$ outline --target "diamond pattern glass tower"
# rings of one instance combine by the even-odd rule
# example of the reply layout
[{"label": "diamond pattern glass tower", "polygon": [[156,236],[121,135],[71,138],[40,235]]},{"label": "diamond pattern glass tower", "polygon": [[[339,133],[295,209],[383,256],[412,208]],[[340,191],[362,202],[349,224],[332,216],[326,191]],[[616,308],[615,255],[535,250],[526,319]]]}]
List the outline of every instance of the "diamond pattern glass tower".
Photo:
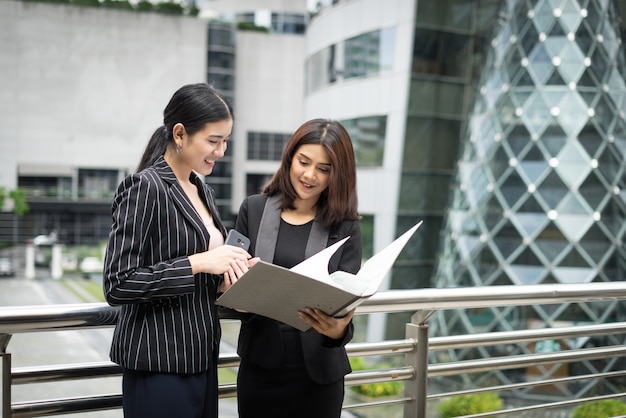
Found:
[{"label": "diamond pattern glass tower", "polygon": [[[447,218],[435,285],[439,287],[601,282],[626,280],[626,252],[624,246],[626,230],[626,178],[624,174],[626,154],[626,64],[620,38],[619,21],[612,2],[599,0],[511,0],[503,3],[500,20],[488,52],[463,144],[450,210]],[[623,321],[626,316],[623,302],[612,302],[542,305],[439,312],[431,322],[435,335],[560,326],[576,323]],[[495,347],[491,350],[470,348],[438,355],[458,360],[516,353],[511,351],[532,352],[566,346],[581,347],[593,344],[589,339],[545,342],[519,347]],[[551,377],[564,373],[574,375],[621,367],[609,362],[589,363],[581,371],[553,364],[533,370],[486,374],[467,384],[480,385],[480,380],[497,377],[504,383],[527,379],[535,372]],[[551,395],[571,397],[591,389],[611,392],[614,382],[608,381],[560,387]],[[519,395],[538,396],[521,388]],[[602,337],[612,339],[614,344],[624,344],[619,338]]]}]

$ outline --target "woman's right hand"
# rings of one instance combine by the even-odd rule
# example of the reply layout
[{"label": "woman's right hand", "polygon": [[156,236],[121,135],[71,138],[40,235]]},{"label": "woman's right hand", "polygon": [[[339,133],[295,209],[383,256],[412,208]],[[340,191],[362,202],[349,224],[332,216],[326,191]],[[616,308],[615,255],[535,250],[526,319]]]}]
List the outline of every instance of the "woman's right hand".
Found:
[{"label": "woman's right hand", "polygon": [[249,253],[241,248],[230,245],[223,245],[211,250],[194,254],[188,257],[191,265],[193,274],[199,273],[222,274],[228,271],[231,266],[236,265],[240,261],[247,265],[248,261],[251,257]]},{"label": "woman's right hand", "polygon": [[245,263],[240,260],[236,260],[229,268],[224,274],[224,279],[220,287],[220,291],[224,292],[227,290],[248,271],[251,267],[257,263],[261,259],[259,257],[255,257],[246,261]]}]

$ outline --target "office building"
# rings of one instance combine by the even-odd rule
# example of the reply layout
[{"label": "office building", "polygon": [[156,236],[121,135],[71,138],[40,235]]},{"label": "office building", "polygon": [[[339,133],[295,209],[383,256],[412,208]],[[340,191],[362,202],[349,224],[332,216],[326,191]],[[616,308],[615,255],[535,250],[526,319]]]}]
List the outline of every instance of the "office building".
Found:
[{"label": "office building", "polygon": [[223,91],[234,102],[236,122],[229,151],[206,181],[215,189],[220,210],[228,226],[232,226],[239,204],[245,195],[256,190],[275,169],[284,141],[303,120],[304,74],[302,70],[306,3],[301,1],[231,2],[212,1],[200,17],[63,4],[14,1],[0,2],[0,45],[2,78],[0,82],[0,185],[8,191],[19,187],[26,191],[30,211],[22,217],[15,216],[8,205],[0,215],[0,241],[5,245],[20,245],[36,236],[52,234],[67,247],[99,245],[106,240],[111,220],[111,201],[119,181],[134,170],[152,132],[162,124],[162,112],[173,92],[183,84],[208,81]]},{"label": "office building", "polygon": [[[359,209],[372,220],[373,246],[380,249],[420,218],[425,224],[396,264],[388,287],[396,289],[428,287],[481,286],[623,280],[626,255],[624,248],[624,114],[624,49],[621,43],[620,2],[584,1],[391,1],[355,0],[334,3],[311,20],[307,34],[307,114],[325,110],[351,125],[357,151],[368,157],[359,159]],[[568,323],[623,320],[624,304],[613,302],[569,306],[440,311],[431,322],[435,335],[560,326]],[[504,384],[539,373],[557,377],[564,373],[563,367],[549,365],[535,370],[481,374],[480,379],[500,379]],[[432,359],[469,359],[506,354],[501,346],[490,352],[467,350],[440,353]],[[530,352],[559,349],[561,343],[588,346],[593,341],[549,341],[513,348]],[[401,337],[406,316],[396,321],[392,316],[382,323],[388,337]],[[560,388],[547,396],[574,396],[592,387],[584,384]],[[588,365],[587,370],[565,371],[571,374],[593,373],[596,368],[619,368],[614,362]],[[592,389],[610,392],[613,381]],[[481,382],[448,382],[464,388]],[[523,393],[519,396],[541,396],[535,393]]]}]

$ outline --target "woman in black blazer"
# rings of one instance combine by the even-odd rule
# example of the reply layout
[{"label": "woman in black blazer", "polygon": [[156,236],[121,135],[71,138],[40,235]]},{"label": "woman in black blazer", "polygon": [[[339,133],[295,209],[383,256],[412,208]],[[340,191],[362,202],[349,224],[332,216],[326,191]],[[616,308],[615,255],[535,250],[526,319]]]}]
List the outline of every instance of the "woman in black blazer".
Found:
[{"label": "woman in black blazer", "polygon": [[[262,260],[289,268],[343,238],[350,237],[331,259],[329,266],[330,272],[338,270],[355,273],[360,269],[361,261],[360,225],[357,210],[355,158],[350,138],[344,127],[338,122],[324,119],[314,119],[303,124],[293,135],[285,147],[280,168],[263,190],[262,194],[248,197],[241,206],[235,228],[251,239],[250,253]],[[351,371],[345,347],[353,335],[352,311],[343,318],[330,317],[320,311],[308,308],[299,316],[314,329],[303,333],[291,327],[260,315],[243,314],[238,346],[241,362],[238,375],[238,405],[240,418],[264,416],[292,418],[331,418],[340,416],[344,395],[344,377]]]},{"label": "woman in black blazer", "polygon": [[217,417],[217,367],[220,325],[214,303],[217,292],[226,290],[231,282],[221,280],[226,271],[233,280],[247,270],[248,253],[237,247],[224,245],[225,229],[217,210],[213,193],[198,175],[210,175],[216,160],[224,155],[233,124],[232,108],[224,97],[206,83],[182,86],[173,96],[164,111],[164,125],[156,130],[149,142],[136,173],[127,177],[119,186],[112,207],[113,221],[105,256],[104,293],[109,304],[121,307],[112,342],[111,359],[123,367],[123,408],[125,417]]}]

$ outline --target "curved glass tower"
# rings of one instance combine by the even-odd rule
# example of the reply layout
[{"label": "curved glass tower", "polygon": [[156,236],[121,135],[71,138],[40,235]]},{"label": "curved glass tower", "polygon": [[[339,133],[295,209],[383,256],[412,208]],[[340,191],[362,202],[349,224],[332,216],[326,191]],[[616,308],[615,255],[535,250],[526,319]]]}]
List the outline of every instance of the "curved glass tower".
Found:
[{"label": "curved glass tower", "polygon": [[[464,140],[450,208],[443,232],[444,237],[435,279],[436,287],[515,285],[625,281],[626,187],[625,167],[626,147],[626,64],[620,38],[620,28],[613,2],[597,0],[557,0],[517,1],[504,1],[499,23],[488,52]],[[542,305],[439,312],[431,322],[435,335],[496,331],[624,320],[626,313],[622,301],[561,305]],[[517,347],[495,347],[491,350],[470,348],[436,355],[455,360],[593,345],[589,339],[544,342]],[[481,380],[496,377],[504,383],[532,379],[533,375],[554,376],[592,373],[598,369],[616,368],[615,363],[589,363],[576,370],[559,365],[483,375],[472,382],[458,382],[462,384],[480,385]],[[573,386],[558,386],[551,395],[571,397],[591,389],[611,393],[614,382],[608,380]],[[536,393],[525,392],[517,395],[540,396]]]}]

